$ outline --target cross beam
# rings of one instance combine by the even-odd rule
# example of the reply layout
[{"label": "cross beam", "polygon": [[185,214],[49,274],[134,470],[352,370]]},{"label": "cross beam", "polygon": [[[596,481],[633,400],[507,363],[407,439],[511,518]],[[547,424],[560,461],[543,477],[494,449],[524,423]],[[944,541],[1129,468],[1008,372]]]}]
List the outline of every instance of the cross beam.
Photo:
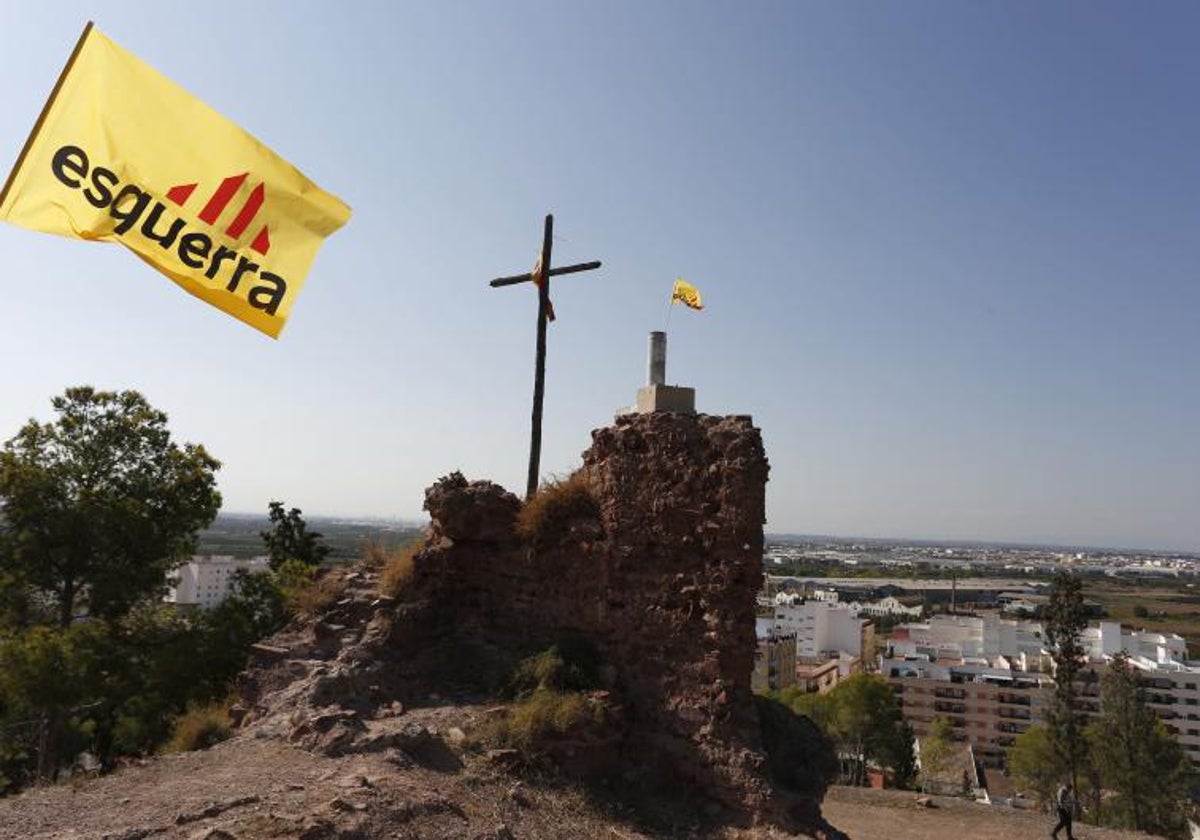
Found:
[{"label": "cross beam", "polygon": [[[553,277],[601,268],[601,261],[592,261],[560,267],[553,268],[548,272],[549,276]],[[500,287],[532,281],[533,277],[532,273],[526,273],[490,280],[489,285],[493,287]]]},{"label": "cross beam", "polygon": [[533,405],[531,416],[531,439],[526,498],[532,498],[538,489],[545,376],[546,336],[547,317],[550,310],[549,279],[553,277],[601,268],[601,263],[597,261],[551,268],[551,260],[553,229],[553,215],[549,214],[545,218],[543,242],[539,263],[540,271],[503,277],[492,280],[489,285],[495,287],[514,285],[524,282],[534,282],[538,289],[538,306]]}]

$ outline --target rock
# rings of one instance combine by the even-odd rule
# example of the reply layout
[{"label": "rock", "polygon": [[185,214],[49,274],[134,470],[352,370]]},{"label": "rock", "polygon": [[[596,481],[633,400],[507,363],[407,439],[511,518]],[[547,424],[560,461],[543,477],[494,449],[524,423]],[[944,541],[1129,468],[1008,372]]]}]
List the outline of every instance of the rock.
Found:
[{"label": "rock", "polygon": [[368,807],[363,803],[350,802],[340,797],[335,797],[326,804],[327,809],[333,811],[350,812],[365,811]]},{"label": "rock", "polygon": [[175,825],[181,825],[218,816],[230,810],[259,802],[261,797],[254,795],[249,795],[211,804],[199,811],[178,814],[175,820]]},{"label": "rock", "polygon": [[513,802],[523,808],[530,808],[533,804],[532,800],[526,792],[522,783],[517,781],[506,793],[506,797]]},{"label": "rock", "polygon": [[313,820],[306,820],[306,824],[297,836],[297,840],[326,840],[335,836],[334,827],[328,820],[322,819],[317,819]]},{"label": "rock", "polygon": [[439,538],[444,537],[454,541],[465,540],[476,542],[502,542],[512,539],[514,520],[522,502],[513,494],[490,481],[460,482],[443,479],[426,490],[424,508],[430,513],[433,530]]},{"label": "rock", "polygon": [[508,769],[518,765],[522,762],[521,754],[516,749],[488,749],[485,754],[485,760],[494,765]]},{"label": "rock", "polygon": [[189,836],[189,840],[237,840],[237,836],[229,831],[218,827],[203,829]]},{"label": "rock", "polygon": [[506,824],[502,824],[496,828],[482,833],[473,835],[472,840],[516,840],[515,836]]}]

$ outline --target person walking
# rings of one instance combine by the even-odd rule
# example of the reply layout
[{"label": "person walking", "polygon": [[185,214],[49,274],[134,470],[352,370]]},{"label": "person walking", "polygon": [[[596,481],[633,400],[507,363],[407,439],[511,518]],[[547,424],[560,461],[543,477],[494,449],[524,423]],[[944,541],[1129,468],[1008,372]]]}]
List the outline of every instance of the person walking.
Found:
[{"label": "person walking", "polygon": [[1057,840],[1059,833],[1064,827],[1066,830],[1066,840],[1075,840],[1072,831],[1072,824],[1076,803],[1072,786],[1069,782],[1065,782],[1057,790],[1055,796],[1055,803],[1058,815],[1058,822],[1051,833],[1052,839]]}]

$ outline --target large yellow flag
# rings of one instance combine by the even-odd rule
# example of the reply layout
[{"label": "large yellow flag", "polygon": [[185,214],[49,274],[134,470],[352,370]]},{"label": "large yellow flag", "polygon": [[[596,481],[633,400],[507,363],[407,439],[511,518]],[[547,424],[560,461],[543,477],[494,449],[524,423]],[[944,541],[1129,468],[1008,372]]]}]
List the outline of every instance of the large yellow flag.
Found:
[{"label": "large yellow flag", "polygon": [[112,42],[89,23],[0,195],[0,219],[28,228],[69,237],[120,243],[189,292],[274,338],[280,333],[323,239],[346,223],[351,210],[336,197],[324,191],[248,133]]},{"label": "large yellow flag", "polygon": [[704,308],[699,290],[694,286],[681,279],[677,279],[674,284],[671,302],[672,305],[677,302],[683,303],[687,307],[697,310],[701,310]]}]

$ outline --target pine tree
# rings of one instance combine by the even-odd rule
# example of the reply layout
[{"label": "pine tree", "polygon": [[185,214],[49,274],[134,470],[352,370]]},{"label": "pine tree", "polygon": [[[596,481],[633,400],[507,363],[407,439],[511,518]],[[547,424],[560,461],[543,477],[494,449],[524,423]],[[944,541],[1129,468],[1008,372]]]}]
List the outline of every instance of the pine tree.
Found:
[{"label": "pine tree", "polygon": [[1106,806],[1109,823],[1164,836],[1183,838],[1188,836],[1187,811],[1192,775],[1190,763],[1182,749],[1163,724],[1145,704],[1144,692],[1134,668],[1123,654],[1117,654],[1101,686],[1101,718],[1092,728],[1092,753],[1102,785],[1113,794]]},{"label": "pine tree", "polygon": [[1080,580],[1067,572],[1061,571],[1054,578],[1044,619],[1045,636],[1054,664],[1056,686],[1053,700],[1046,715],[1052,746],[1060,764],[1066,769],[1073,787],[1078,790],[1078,775],[1087,758],[1088,744],[1084,736],[1085,716],[1080,707],[1078,681],[1085,664],[1085,652],[1081,643],[1081,635],[1087,624]]}]

